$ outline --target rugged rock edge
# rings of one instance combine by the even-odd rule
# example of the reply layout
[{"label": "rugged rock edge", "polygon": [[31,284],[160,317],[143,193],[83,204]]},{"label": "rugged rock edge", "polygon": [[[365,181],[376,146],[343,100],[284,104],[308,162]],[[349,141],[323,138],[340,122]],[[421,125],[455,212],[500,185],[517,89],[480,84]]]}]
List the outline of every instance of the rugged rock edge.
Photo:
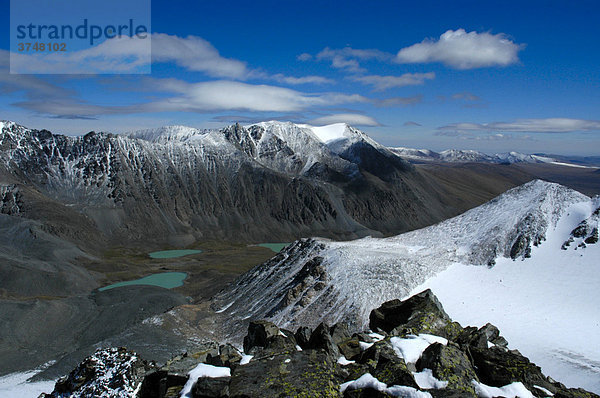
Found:
[{"label": "rugged rock edge", "polygon": [[330,327],[322,323],[313,330],[302,326],[295,332],[281,329],[269,321],[251,321],[243,345],[243,352],[229,344],[205,343],[202,351],[177,356],[161,367],[141,359],[134,353],[122,348],[101,349],[85,360],[67,376],[59,379],[52,394],[42,394],[40,398],[105,396],[146,398],[189,397],[392,397],[483,397],[506,396],[533,397],[600,397],[582,389],[570,388],[542,374],[541,369],[516,350],[510,348],[495,326],[488,324],[480,328],[464,327],[450,319],[433,293],[426,290],[404,301],[396,300],[388,301],[371,312],[369,325],[372,330],[350,335],[345,324],[340,323]]}]

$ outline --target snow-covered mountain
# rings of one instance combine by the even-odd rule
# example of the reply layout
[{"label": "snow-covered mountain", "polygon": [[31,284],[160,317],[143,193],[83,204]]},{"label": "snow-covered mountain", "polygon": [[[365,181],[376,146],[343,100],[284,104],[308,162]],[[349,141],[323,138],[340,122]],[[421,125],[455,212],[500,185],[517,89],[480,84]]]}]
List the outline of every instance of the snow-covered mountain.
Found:
[{"label": "snow-covered mountain", "polygon": [[[465,163],[469,162],[484,163],[557,163],[556,159],[546,156],[525,154],[517,152],[509,152],[490,155],[474,150],[463,150],[451,149],[442,151],[438,153],[427,149],[417,149],[401,147],[389,147],[391,151],[401,157],[414,162],[442,162]],[[570,165],[566,163],[563,165]]]},{"label": "snow-covered mountain", "polygon": [[[52,134],[45,130],[37,131],[6,121],[0,124],[0,168],[8,175],[1,182],[33,187],[49,198],[82,210],[98,224],[105,235],[139,239],[146,235],[191,236],[208,233],[236,237],[241,232],[255,239],[271,239],[275,236],[285,239],[300,235],[356,236],[422,226],[446,217],[456,210],[440,202],[439,187],[419,174],[411,165],[358,130],[344,124],[316,127],[279,122],[267,122],[246,126],[237,124],[217,130],[202,130],[181,126],[172,126],[117,135],[93,132],[75,137]],[[367,214],[359,210],[364,208],[375,210]],[[147,226],[147,220],[156,220],[153,224]]]},{"label": "snow-covered mountain", "polygon": [[[395,297],[405,297],[443,272],[460,272],[463,282],[454,286],[449,282],[452,278],[438,279],[446,300],[455,302],[462,297],[470,297],[474,300],[470,305],[463,302],[464,311],[456,311],[458,320],[471,309],[470,325],[488,318],[490,314],[479,310],[477,300],[468,294],[474,290],[485,296],[485,292],[475,287],[485,279],[499,290],[511,293],[488,298],[500,307],[493,322],[512,331],[506,335],[508,339],[526,334],[544,344],[563,347],[568,357],[589,359],[590,371],[598,377],[600,370],[594,363],[600,363],[600,350],[584,352],[569,341],[600,333],[595,305],[577,305],[571,300],[554,299],[563,303],[555,308],[557,313],[570,313],[572,321],[578,320],[586,326],[585,330],[569,327],[569,332],[548,330],[545,323],[528,323],[524,321],[530,312],[543,312],[548,319],[553,316],[553,309],[535,307],[519,312],[521,335],[501,314],[513,314],[513,307],[523,309],[536,294],[521,291],[492,278],[511,266],[511,280],[525,279],[517,286],[550,291],[540,297],[575,294],[584,303],[594,303],[597,297],[594,287],[600,283],[600,254],[597,246],[598,224],[594,214],[599,212],[600,198],[593,199],[559,185],[537,180],[511,190],[491,201],[461,215],[427,228],[384,239],[368,238],[347,242],[333,242],[321,239],[298,241],[268,262],[248,272],[233,285],[214,299],[214,307],[225,314],[225,330],[235,330],[243,319],[269,318],[282,327],[293,329],[300,324],[315,325],[322,321],[330,323],[349,321],[357,330],[366,326],[370,309]],[[527,354],[536,362],[555,371],[559,363],[571,369],[581,364],[565,364],[561,358],[546,358],[535,349]],[[551,279],[553,275],[572,275],[568,283]],[[587,218],[585,233],[574,231]],[[537,276],[531,269],[547,274]],[[562,379],[574,381],[573,375]],[[563,247],[570,240],[570,245]]]}]

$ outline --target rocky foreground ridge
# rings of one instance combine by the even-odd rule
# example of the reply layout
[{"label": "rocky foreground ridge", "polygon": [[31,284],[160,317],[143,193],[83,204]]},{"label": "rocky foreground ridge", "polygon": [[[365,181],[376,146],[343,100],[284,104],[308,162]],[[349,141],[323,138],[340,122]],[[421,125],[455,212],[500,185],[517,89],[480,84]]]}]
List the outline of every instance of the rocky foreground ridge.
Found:
[{"label": "rocky foreground ridge", "polygon": [[540,368],[508,345],[495,326],[488,324],[480,328],[464,327],[450,319],[433,293],[428,289],[404,301],[394,300],[385,303],[370,313],[370,331],[350,335],[345,324],[339,323],[331,327],[321,324],[313,330],[302,326],[295,332],[282,329],[267,321],[251,321],[243,345],[243,353],[231,344],[205,343],[203,351],[177,356],[162,367],[144,360],[124,348],[110,348],[99,350],[85,360],[67,376],[57,381],[54,392],[40,397],[180,397],[477,397],[599,397],[585,390],[569,388],[543,375]]}]

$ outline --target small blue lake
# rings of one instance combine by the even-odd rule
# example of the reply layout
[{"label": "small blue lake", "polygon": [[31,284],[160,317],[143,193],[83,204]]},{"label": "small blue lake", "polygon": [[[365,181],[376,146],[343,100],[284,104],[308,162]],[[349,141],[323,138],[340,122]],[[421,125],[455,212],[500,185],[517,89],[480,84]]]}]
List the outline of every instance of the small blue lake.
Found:
[{"label": "small blue lake", "polygon": [[158,251],[149,253],[149,256],[154,259],[163,259],[176,258],[190,255],[194,254],[198,254],[202,252],[202,250],[192,250],[186,249],[188,250],[174,250]]},{"label": "small blue lake", "polygon": [[98,289],[99,291],[103,291],[119,287],[137,285],[145,285],[156,286],[170,289],[181,286],[188,275],[182,272],[167,272],[165,273],[153,274],[136,280],[119,282]]},{"label": "small blue lake", "polygon": [[262,243],[257,245],[257,246],[264,247],[269,249],[276,253],[278,253],[284,248],[289,245],[291,244],[289,243]]}]

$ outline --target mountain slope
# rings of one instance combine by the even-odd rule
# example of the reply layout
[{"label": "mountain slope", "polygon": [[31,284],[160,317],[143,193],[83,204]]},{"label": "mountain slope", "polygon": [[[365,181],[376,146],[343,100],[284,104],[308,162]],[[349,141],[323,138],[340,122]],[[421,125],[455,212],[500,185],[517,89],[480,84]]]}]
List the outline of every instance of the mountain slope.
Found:
[{"label": "mountain slope", "polygon": [[[567,250],[561,250],[562,244],[569,239],[569,232],[599,207],[600,202],[561,186],[537,180],[516,188],[485,204],[456,217],[427,228],[384,239],[366,238],[350,242],[332,242],[317,239],[298,242],[268,262],[252,270],[214,299],[215,308],[224,309],[226,330],[234,330],[240,319],[267,317],[282,327],[293,328],[301,324],[317,325],[321,320],[330,323],[347,320],[355,330],[364,327],[368,321],[369,309],[395,296],[406,297],[411,291],[457,263],[463,274],[495,276],[497,262],[514,264],[515,278],[524,277],[523,285],[535,285],[535,275],[530,272],[517,273],[519,267],[535,267],[539,270],[547,264],[551,273],[556,266],[569,273],[568,267],[573,264],[575,273],[585,264],[584,272],[564,285],[556,280],[553,288],[577,292],[580,283],[587,286],[600,284],[599,257],[594,255],[598,247],[577,247],[584,238],[574,241]],[[519,324],[524,332],[550,343],[539,335],[560,339],[562,345],[579,354],[583,354],[560,331],[548,333],[542,325]],[[580,311],[573,311],[577,316],[595,319],[597,311],[587,306]],[[585,332],[577,337],[583,339],[587,333],[599,333],[598,325],[588,323]],[[454,286],[440,277],[439,282],[448,289],[446,300],[454,294]],[[580,299],[595,303],[595,293],[588,288]],[[527,300],[521,295],[513,295],[519,306],[527,308]],[[488,316],[485,312],[475,311],[478,321]],[[561,311],[569,312],[574,302],[566,303]],[[470,286],[467,282],[457,285],[467,292]],[[548,363],[535,357],[535,351],[532,359],[552,368]],[[465,278],[472,284],[477,284],[477,277]],[[541,255],[549,247],[553,256]],[[600,357],[600,352],[593,352],[588,358]],[[456,291],[456,297],[464,297],[468,294]],[[504,325],[499,316],[494,322]],[[359,315],[355,321],[349,314]],[[572,263],[576,256],[579,262]]]},{"label": "mountain slope", "polygon": [[[33,193],[22,200],[37,202],[34,197],[63,204],[63,218],[84,217],[88,225],[84,231],[75,230],[65,231],[71,235],[90,234],[95,225],[103,240],[110,242],[131,242],[160,241],[172,245],[185,245],[202,238],[264,241],[273,239],[284,240],[316,235],[339,238],[396,233],[428,225],[465,210],[466,202],[448,193],[447,189],[359,131],[347,125],[334,125],[326,136],[323,129],[278,122],[267,122],[243,127],[238,124],[218,130],[202,130],[178,126],[135,132],[121,136],[104,133],[89,133],[84,136],[70,137],[29,129],[11,122],[2,122],[0,140],[0,185],[11,184],[22,190],[26,188]],[[30,212],[28,218],[39,219],[43,215]]]}]

